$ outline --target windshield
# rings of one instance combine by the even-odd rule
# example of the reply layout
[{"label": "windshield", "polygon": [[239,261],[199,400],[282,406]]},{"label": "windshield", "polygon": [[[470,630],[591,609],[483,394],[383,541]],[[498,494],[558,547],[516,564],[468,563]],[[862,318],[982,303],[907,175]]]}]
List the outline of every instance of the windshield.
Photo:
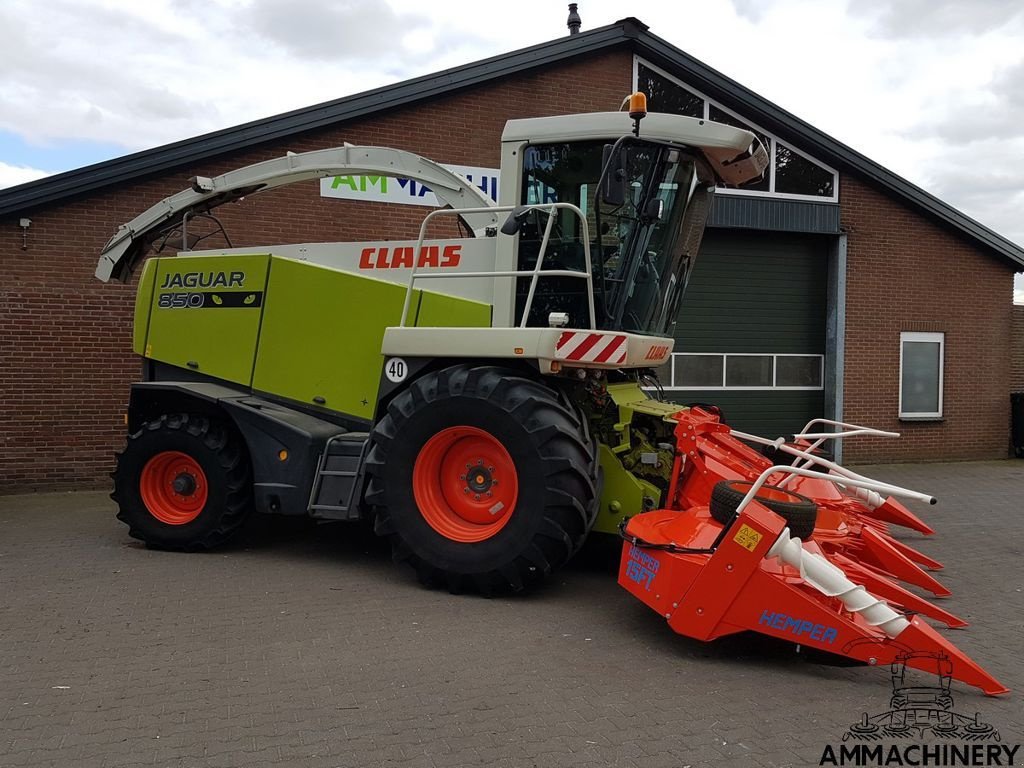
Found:
[{"label": "windshield", "polygon": [[[523,204],[571,202],[584,212],[589,228],[597,323],[602,328],[662,335],[672,326],[678,301],[697,251],[706,213],[707,185],[699,181],[699,166],[684,149],[663,144],[630,139],[621,146],[617,166],[622,168],[625,193],[621,205],[612,206],[600,200],[598,185],[602,172],[605,142],[592,142],[530,146],[524,152]],[[568,313],[570,327],[588,327],[586,282],[571,278],[545,278],[540,281],[527,324],[546,326],[549,313],[555,311]],[[545,269],[585,269],[580,218],[569,210],[558,210],[543,265]],[[548,214],[537,211],[523,221],[520,231],[519,269],[534,268]],[[530,279],[519,279],[517,319],[521,318]]]}]

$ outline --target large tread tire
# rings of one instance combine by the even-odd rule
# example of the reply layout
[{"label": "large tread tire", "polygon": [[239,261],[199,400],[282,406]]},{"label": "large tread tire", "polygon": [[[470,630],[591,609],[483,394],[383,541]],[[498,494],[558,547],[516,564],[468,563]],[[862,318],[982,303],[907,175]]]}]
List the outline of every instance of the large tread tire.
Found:
[{"label": "large tread tire", "polygon": [[[395,397],[373,430],[366,466],[369,479],[367,499],[375,507],[375,532],[391,539],[395,560],[410,562],[422,583],[432,587],[447,587],[451,592],[475,591],[486,595],[521,591],[539,584],[580,549],[596,517],[599,481],[596,449],[585,418],[562,394],[519,373],[496,367],[460,365],[424,375]],[[487,538],[472,542],[452,540],[435,529],[417,506],[413,479],[416,462],[427,442],[445,430],[462,427],[485,431],[508,452],[518,479],[518,497],[505,525]]]},{"label": "large tread tire", "polygon": [[[129,435],[125,450],[118,455],[116,468],[113,474],[114,490],[110,497],[118,504],[117,518],[129,526],[129,534],[152,548],[183,551],[199,551],[211,549],[227,541],[243,524],[253,508],[253,489],[249,456],[241,437],[228,425],[202,415],[181,413],[164,415],[144,423],[138,431]],[[141,482],[147,466],[157,457],[168,452],[182,453],[200,467],[204,476],[206,500],[194,518],[185,523],[170,524],[159,519],[148,507],[141,490]]]},{"label": "large tread tire", "polygon": [[594,490],[594,501],[589,510],[590,514],[586,527],[587,534],[591,530],[597,518],[604,485],[604,472],[600,465],[599,454],[599,444],[597,435],[592,431],[590,421],[578,405],[573,402],[565,390],[559,390],[560,399],[567,410],[574,415],[575,421],[582,433],[585,444],[589,445],[591,452],[590,475]]},{"label": "large tread tire", "polygon": [[[813,534],[817,518],[817,505],[810,499],[802,495],[774,486],[763,486],[754,499],[786,520],[791,536],[805,540]],[[747,481],[724,480],[717,483],[713,488],[710,505],[710,511],[713,519],[726,526],[733,520],[736,511],[753,484]]]}]

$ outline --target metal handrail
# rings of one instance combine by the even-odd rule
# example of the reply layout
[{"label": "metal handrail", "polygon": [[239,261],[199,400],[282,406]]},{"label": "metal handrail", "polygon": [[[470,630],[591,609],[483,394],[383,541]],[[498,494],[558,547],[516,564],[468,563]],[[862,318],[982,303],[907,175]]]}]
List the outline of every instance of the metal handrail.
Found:
[{"label": "metal handrail", "polygon": [[[519,327],[525,328],[540,277],[570,277],[586,280],[587,287],[590,330],[596,329],[596,313],[594,299],[589,229],[586,217],[580,208],[570,203],[559,202],[520,206],[496,206],[474,209],[438,209],[427,214],[422,221],[415,251],[416,256],[409,279],[399,327],[405,327],[411,302],[414,283],[417,279],[440,278],[523,277],[532,278],[521,322]],[[428,223],[435,217],[446,215],[459,215],[479,213],[493,213],[519,209],[524,211],[535,210],[547,210],[548,218],[536,264],[532,270],[497,270],[485,272],[444,272],[420,273],[418,255],[422,250]],[[566,209],[575,213],[582,223],[581,238],[583,242],[585,262],[585,272],[574,270],[549,270],[540,272],[553,225],[555,209]]]},{"label": "metal handrail", "polygon": [[[806,447],[807,452],[812,452],[829,440],[839,441],[847,437],[866,435],[879,437],[900,438],[900,433],[886,431],[850,423],[821,418],[815,418],[806,423],[802,431],[793,435],[795,440],[811,440],[815,441]],[[819,432],[813,433],[808,431],[812,426],[819,424],[844,428],[838,432]],[[813,466],[815,462],[809,459],[805,459],[802,464],[798,461],[793,463],[797,466],[807,468]],[[795,476],[790,476],[781,483],[779,487],[786,488]],[[776,445],[776,449],[785,448],[781,437]]]},{"label": "metal handrail", "polygon": [[[742,440],[768,446],[772,446],[778,451],[782,451],[801,460],[789,465],[781,465],[787,467],[787,476],[776,485],[785,490],[797,476],[791,469],[808,469],[816,464],[829,470],[834,476],[834,481],[844,486],[843,479],[872,481],[872,479],[851,470],[822,456],[811,453],[819,444],[815,443],[802,449],[785,442],[783,438],[772,440],[755,435],[731,429],[730,434]],[[893,485],[893,489],[899,489],[899,493],[892,494],[932,504],[936,502],[933,496]],[[884,499],[857,493],[858,497],[873,506],[879,506]]]},{"label": "metal handrail", "polygon": [[846,430],[851,430],[856,431],[856,434],[868,434],[876,436],[899,438],[901,433],[884,431],[878,429],[845,422],[821,418],[815,418],[806,423],[801,432],[794,435],[794,438],[799,439],[803,438],[810,439],[821,436],[823,434],[830,438],[835,437],[853,436],[845,432],[835,433],[808,433],[808,430],[814,425],[818,424],[842,427]]},{"label": "metal handrail", "polygon": [[804,477],[822,479],[843,486],[851,486],[884,493],[891,495],[910,495],[934,505],[937,501],[934,497],[918,493],[892,484],[860,477],[840,477],[800,467],[795,467],[784,465],[775,465],[763,471],[753,483],[749,490],[737,507],[736,511],[738,515],[755,496],[770,476],[779,472],[787,472]]}]

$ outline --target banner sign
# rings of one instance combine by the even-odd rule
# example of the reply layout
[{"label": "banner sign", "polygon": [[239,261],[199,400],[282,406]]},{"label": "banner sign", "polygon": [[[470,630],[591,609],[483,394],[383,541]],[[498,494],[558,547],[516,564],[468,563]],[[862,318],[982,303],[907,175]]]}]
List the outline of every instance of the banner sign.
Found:
[{"label": "banner sign", "polygon": [[[425,185],[410,179],[379,176],[346,175],[322,178],[320,183],[321,197],[435,207],[441,207],[438,199]],[[462,175],[496,202],[498,195],[499,170],[494,169],[452,165],[443,165],[447,169]]]}]

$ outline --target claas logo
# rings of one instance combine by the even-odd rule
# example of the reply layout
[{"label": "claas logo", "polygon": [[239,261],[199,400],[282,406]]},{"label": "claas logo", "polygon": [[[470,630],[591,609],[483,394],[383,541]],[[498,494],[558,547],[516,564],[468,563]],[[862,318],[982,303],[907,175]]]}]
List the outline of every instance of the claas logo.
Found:
[{"label": "claas logo", "polygon": [[[415,248],[411,246],[385,247],[365,247],[361,252],[359,265],[360,269],[393,269],[413,267]],[[436,244],[421,247],[416,263],[416,267],[445,267],[450,268],[458,266],[461,258],[461,245],[447,245],[442,248]]]},{"label": "claas logo", "polygon": [[669,346],[665,345],[653,345],[648,351],[644,359],[649,360],[661,360],[669,353]]}]

